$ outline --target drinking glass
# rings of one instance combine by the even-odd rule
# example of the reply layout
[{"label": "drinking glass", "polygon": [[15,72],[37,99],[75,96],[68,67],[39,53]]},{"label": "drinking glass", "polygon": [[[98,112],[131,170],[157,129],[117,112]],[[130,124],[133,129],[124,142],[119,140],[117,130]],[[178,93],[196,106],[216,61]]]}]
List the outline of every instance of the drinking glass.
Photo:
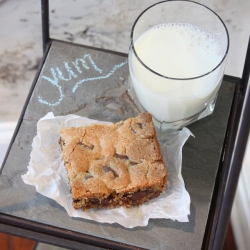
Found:
[{"label": "drinking glass", "polygon": [[145,110],[152,114],[156,128],[162,133],[179,129],[212,113],[215,106],[217,94],[221,84],[224,72],[229,45],[229,37],[227,29],[221,18],[215,12],[203,5],[192,1],[180,1],[163,1],[155,4],[149,7],[141,13],[135,21],[131,33],[131,44],[129,50],[129,59],[130,85],[129,90],[131,95],[134,99],[141,111]]}]

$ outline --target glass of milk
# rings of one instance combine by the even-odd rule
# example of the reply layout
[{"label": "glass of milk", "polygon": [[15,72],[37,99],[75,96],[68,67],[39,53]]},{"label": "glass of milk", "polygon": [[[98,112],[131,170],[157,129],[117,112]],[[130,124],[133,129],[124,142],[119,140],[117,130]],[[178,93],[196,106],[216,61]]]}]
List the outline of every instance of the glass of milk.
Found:
[{"label": "glass of milk", "polygon": [[229,36],[226,26],[218,15],[208,8],[198,3],[187,1],[164,1],[153,5],[142,12],[136,20],[132,28],[131,37],[131,45],[129,51],[130,92],[141,111],[145,110],[152,114],[155,124],[159,131],[166,132],[179,129],[212,113],[214,109],[217,95],[219,89],[222,81],[229,45]]}]

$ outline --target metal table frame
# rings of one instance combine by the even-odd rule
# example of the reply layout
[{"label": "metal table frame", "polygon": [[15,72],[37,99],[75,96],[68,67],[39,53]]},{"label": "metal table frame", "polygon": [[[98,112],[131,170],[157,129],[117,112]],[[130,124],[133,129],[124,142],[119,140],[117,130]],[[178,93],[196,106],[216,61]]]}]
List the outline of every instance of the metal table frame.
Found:
[{"label": "metal table frame", "polygon": [[[248,114],[250,113],[250,39],[249,42],[242,78],[238,78],[226,75],[223,77],[226,81],[237,83],[226,136],[224,143],[224,151],[222,152],[220,165],[218,171],[212,201],[205,232],[202,249],[222,249],[229,221],[235,193],[248,138],[250,127],[250,118]],[[0,213],[0,231],[11,234],[32,239],[38,241],[63,246],[71,249],[74,242],[74,248],[81,249],[87,249],[87,245],[89,245],[88,249],[92,249],[91,245],[104,248],[125,249],[142,249],[140,248],[96,237],[74,232],[35,222]],[[5,158],[2,165],[4,165],[15,137],[21,124],[24,113],[35,86],[36,82],[48,53],[51,43],[54,39],[50,39],[49,28],[49,0],[41,0],[43,45],[44,55],[30,90],[22,112]],[[125,56],[127,54],[95,48],[94,49]],[[83,46],[84,47],[93,49],[93,47]]]}]

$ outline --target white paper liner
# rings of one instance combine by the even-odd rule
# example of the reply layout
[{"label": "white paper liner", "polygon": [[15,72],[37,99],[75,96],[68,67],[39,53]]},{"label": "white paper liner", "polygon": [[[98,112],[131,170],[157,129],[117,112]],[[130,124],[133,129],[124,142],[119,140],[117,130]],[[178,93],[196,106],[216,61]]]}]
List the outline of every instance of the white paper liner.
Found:
[{"label": "white paper liner", "polygon": [[167,137],[161,148],[167,168],[168,176],[167,188],[159,197],[149,202],[138,207],[106,209],[75,210],[72,205],[72,199],[66,170],[64,166],[61,150],[58,142],[60,129],[64,127],[77,127],[89,125],[96,123],[104,123],[109,124],[111,123],[92,120],[85,117],[81,117],[74,115],[60,116],[56,117],[50,112],[38,121],[37,126],[37,136],[33,137],[32,150],[28,167],[28,172],[22,176],[23,181],[27,184],[35,186],[37,192],[54,200],[65,208],[69,216],[74,217],[79,217],[104,223],[118,223],[127,228],[131,228],[139,226],[146,226],[150,218],[162,218],[174,220],[181,222],[188,222],[188,216],[190,213],[190,198],[189,194],[185,188],[184,181],[181,174],[182,154],[182,147],[192,133],[186,128]]}]

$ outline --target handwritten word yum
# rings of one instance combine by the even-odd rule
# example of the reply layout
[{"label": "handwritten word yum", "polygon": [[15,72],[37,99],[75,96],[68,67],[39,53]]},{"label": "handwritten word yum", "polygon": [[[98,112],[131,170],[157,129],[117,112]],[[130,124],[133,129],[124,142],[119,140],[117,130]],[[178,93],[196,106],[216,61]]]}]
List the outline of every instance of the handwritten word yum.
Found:
[{"label": "handwritten word yum", "polygon": [[[70,63],[66,62],[64,62],[64,66],[66,70],[68,76],[64,76],[62,72],[58,67],[54,68],[50,68],[51,76],[51,77],[46,76],[42,75],[42,78],[49,82],[51,84],[55,87],[56,87],[59,92],[59,96],[58,100],[53,103],[44,100],[42,96],[38,96],[38,101],[43,104],[50,106],[56,106],[60,104],[63,99],[65,95],[63,93],[62,87],[63,86],[59,85],[59,81],[65,81],[67,82],[76,79],[77,81],[74,85],[71,92],[75,93],[80,85],[84,83],[84,82],[93,81],[97,81],[108,78],[112,75],[120,68],[127,64],[127,61],[114,65],[112,69],[106,74],[103,75],[103,70],[98,67],[89,54],[85,54],[82,58],[78,58],[74,61]],[[92,69],[91,68],[100,75],[97,76],[79,79],[80,78],[82,73],[83,73],[82,69],[88,70]],[[79,66],[81,65],[82,67]]]}]

